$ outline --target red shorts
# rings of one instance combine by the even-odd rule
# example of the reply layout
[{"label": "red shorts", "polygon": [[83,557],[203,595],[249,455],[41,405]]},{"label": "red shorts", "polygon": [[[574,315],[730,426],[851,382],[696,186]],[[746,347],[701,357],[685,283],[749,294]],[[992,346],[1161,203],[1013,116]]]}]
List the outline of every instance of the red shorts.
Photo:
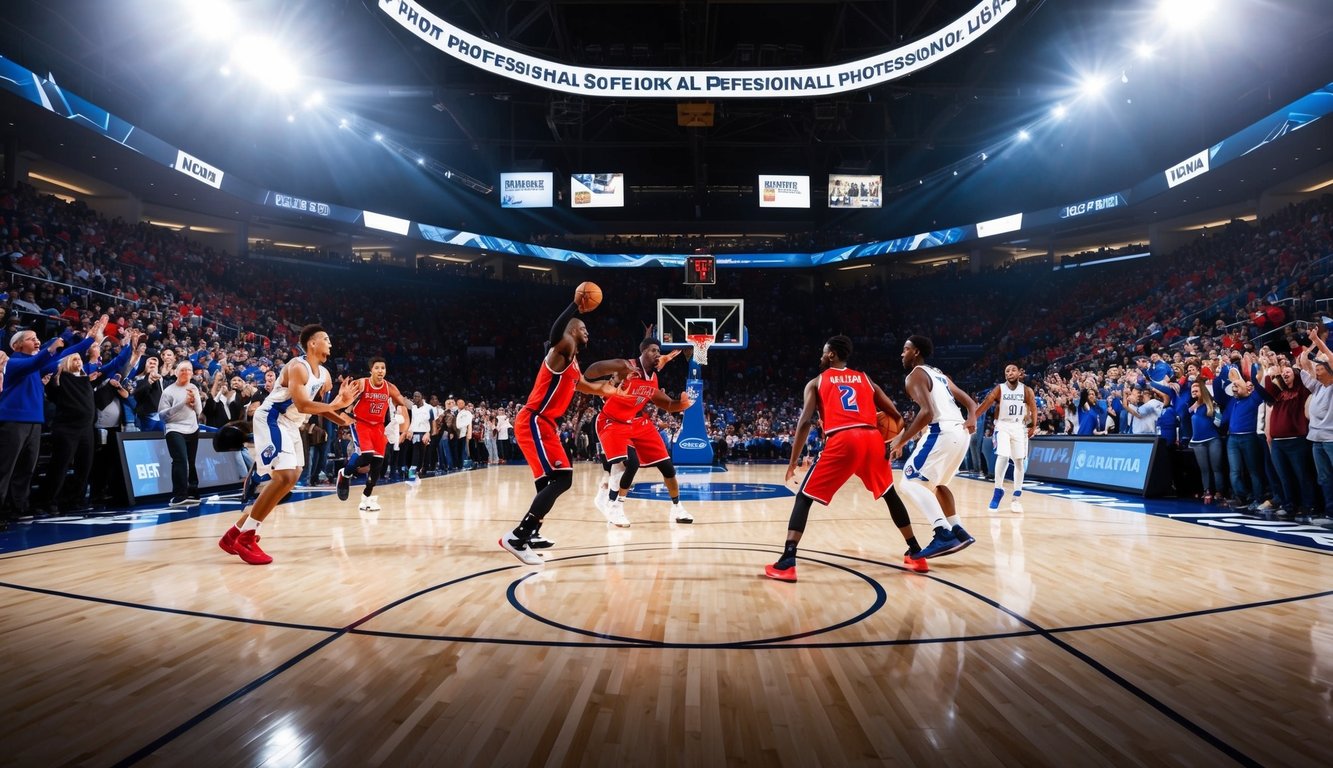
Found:
[{"label": "red shorts", "polygon": [[825,506],[851,476],[856,475],[876,499],[882,497],[893,484],[891,463],[884,458],[885,444],[878,430],[873,428],[849,428],[835,432],[829,437],[823,450],[808,472],[799,491]]},{"label": "red shorts", "polygon": [[629,446],[635,447],[640,466],[650,466],[669,459],[669,455],[660,434],[648,418],[639,418],[627,423],[599,415],[597,422],[597,434],[607,461],[613,461],[627,457]]},{"label": "red shorts", "polygon": [[535,478],[539,479],[548,475],[554,471],[569,471],[573,469],[563,445],[560,440],[555,422],[523,407],[519,412],[514,422],[514,437]]},{"label": "red shorts", "polygon": [[348,453],[366,453],[384,457],[386,453],[387,439],[384,425],[377,426],[367,422],[353,420],[350,428],[353,444]]}]

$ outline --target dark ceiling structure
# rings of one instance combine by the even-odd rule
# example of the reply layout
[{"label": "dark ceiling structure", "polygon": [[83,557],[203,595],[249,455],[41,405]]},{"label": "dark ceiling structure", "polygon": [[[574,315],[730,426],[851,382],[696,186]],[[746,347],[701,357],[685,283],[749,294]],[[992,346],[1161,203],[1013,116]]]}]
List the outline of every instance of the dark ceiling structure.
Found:
[{"label": "dark ceiling structure", "polygon": [[[1333,17],[1325,0],[1219,0],[1183,22],[1163,23],[1154,1],[1020,0],[994,31],[957,53],[905,78],[853,92],[808,98],[711,99],[711,126],[679,119],[680,100],[577,97],[503,78],[447,56],[401,28],[371,0],[237,0],[231,4],[243,28],[271,34],[299,60],[300,88],[282,97],[219,69],[225,49],[197,38],[176,0],[64,1],[10,0],[0,27],[0,53],[38,72],[52,71],[64,86],[211,163],[262,186],[435,223],[522,238],[539,232],[750,231],[836,230],[883,238],[1045,206],[1128,187],[1333,79]],[[850,61],[909,43],[969,13],[975,0],[424,0],[420,4],[447,21],[498,45],[569,64],[660,69],[811,67]],[[558,182],[573,172],[625,172],[628,190],[625,209],[572,212],[564,200],[548,211],[502,211],[496,198],[458,181],[467,177],[492,187],[501,171],[552,170]],[[882,211],[827,210],[817,198],[830,172],[881,174],[888,193]],[[759,210],[754,201],[759,173],[808,174],[817,195],[810,210]],[[424,167],[387,152],[374,133],[430,162]],[[1099,98],[1080,95],[1080,81],[1093,74],[1107,84]],[[1135,46],[1146,41],[1155,48],[1149,59],[1136,58]],[[1058,104],[1069,109],[1064,120],[1049,116]],[[315,90],[324,97],[318,106],[305,103]]]}]

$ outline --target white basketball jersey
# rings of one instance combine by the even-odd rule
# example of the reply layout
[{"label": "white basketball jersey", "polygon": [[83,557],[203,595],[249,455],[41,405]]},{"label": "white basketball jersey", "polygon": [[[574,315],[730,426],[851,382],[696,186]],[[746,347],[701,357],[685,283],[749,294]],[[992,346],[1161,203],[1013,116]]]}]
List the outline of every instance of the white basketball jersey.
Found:
[{"label": "white basketball jersey", "polygon": [[949,388],[949,382],[946,376],[936,368],[922,364],[918,366],[930,377],[932,385],[929,391],[930,401],[935,415],[931,423],[943,425],[961,425],[965,419]]},{"label": "white basketball jersey", "polygon": [[1020,381],[1012,391],[1005,382],[1000,384],[1001,397],[999,403],[999,414],[996,420],[1001,423],[1016,423],[1027,424],[1026,386]]},{"label": "white basketball jersey", "polygon": [[294,358],[288,362],[278,376],[273,389],[267,396],[256,413],[257,418],[261,410],[268,419],[281,421],[296,426],[304,425],[310,415],[297,411],[287,381],[288,368],[297,363],[307,368],[308,378],[305,388],[311,400],[318,400],[320,391],[331,380],[328,372],[321,364],[317,372],[312,370],[305,356]]}]

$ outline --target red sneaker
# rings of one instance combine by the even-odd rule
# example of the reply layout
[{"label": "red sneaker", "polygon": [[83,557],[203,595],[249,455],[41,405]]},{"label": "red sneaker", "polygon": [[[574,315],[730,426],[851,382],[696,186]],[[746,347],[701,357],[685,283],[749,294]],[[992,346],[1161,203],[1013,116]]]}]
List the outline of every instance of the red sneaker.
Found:
[{"label": "red sneaker", "polygon": [[263,552],[258,545],[258,537],[254,530],[240,532],[233,545],[235,552],[245,563],[253,565],[264,565],[272,562],[272,557]]},{"label": "red sneaker", "polygon": [[237,538],[241,532],[234,524],[223,536],[218,542],[218,546],[225,552],[232,555],[237,554],[235,547],[235,543]]},{"label": "red sneaker", "polygon": [[796,570],[796,566],[794,565],[786,569],[777,569],[773,563],[765,567],[765,575],[772,579],[788,582],[797,582]]},{"label": "red sneaker", "polygon": [[903,561],[905,565],[909,567],[913,571],[919,573],[925,573],[929,572],[929,567],[926,559],[915,559],[909,554],[905,554]]}]

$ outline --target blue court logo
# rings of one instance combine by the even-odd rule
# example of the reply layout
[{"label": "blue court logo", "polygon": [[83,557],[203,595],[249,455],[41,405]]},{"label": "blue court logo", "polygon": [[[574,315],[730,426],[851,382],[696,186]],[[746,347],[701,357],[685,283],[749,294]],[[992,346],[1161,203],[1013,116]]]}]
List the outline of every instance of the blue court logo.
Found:
[{"label": "blue court logo", "polygon": [[[742,501],[775,499],[795,496],[794,492],[783,484],[715,482],[690,482],[682,477],[679,487],[680,499],[684,501]],[[655,483],[637,483],[628,494],[630,498],[639,499],[669,501],[670,496],[663,482]]]},{"label": "blue court logo", "polygon": [[708,447],[708,443],[704,439],[696,437],[690,437],[678,441],[677,445],[682,448],[688,450],[702,450]]}]

